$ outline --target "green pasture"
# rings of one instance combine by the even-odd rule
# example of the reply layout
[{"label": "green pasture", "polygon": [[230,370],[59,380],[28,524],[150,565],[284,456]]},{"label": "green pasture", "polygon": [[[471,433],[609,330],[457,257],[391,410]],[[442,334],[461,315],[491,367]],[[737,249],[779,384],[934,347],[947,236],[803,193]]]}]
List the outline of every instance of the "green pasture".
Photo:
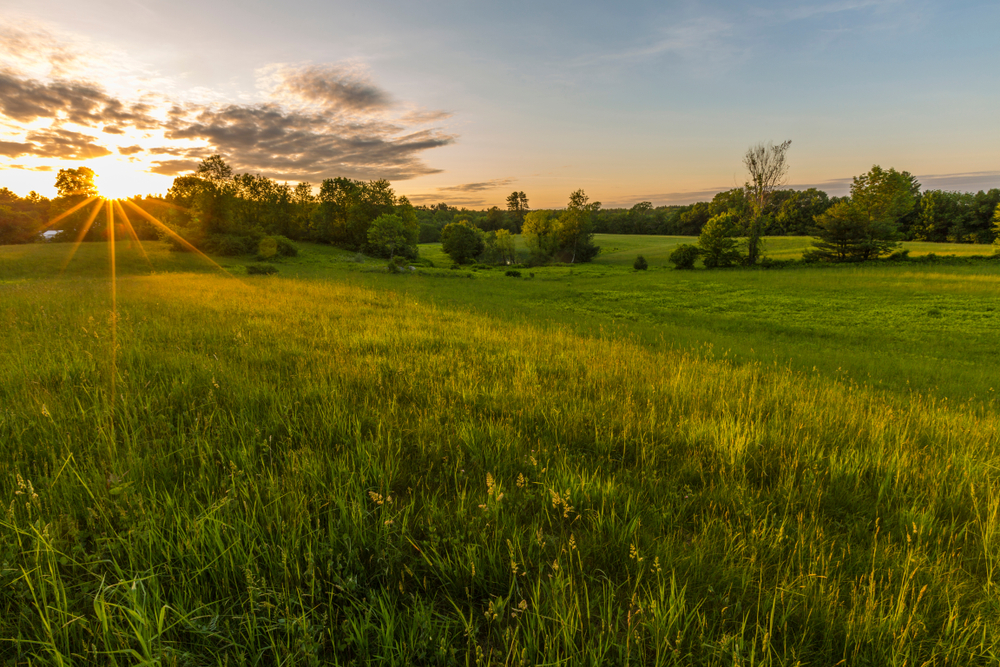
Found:
[{"label": "green pasture", "polygon": [[[191,254],[118,244],[114,312],[106,246],[85,243],[61,275],[68,245],[0,247],[0,618],[0,662],[13,664],[310,665],[878,665],[995,664],[1000,654],[1000,450],[996,404],[999,264],[892,264],[764,270],[674,271],[661,260],[675,239],[604,237],[597,242],[610,250],[591,265],[519,269],[452,269],[443,261],[391,276],[383,261],[302,243],[299,257],[279,261],[277,276],[247,276],[243,259],[214,258],[226,272]],[[630,261],[641,252],[651,260],[650,271],[633,272]]]}]

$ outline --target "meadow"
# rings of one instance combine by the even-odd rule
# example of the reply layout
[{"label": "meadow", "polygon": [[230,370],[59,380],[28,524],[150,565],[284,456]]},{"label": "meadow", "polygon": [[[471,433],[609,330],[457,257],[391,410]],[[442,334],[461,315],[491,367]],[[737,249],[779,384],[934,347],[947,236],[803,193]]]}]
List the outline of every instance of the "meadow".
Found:
[{"label": "meadow", "polygon": [[[105,246],[85,244],[60,276],[66,245],[0,246],[0,499],[0,660],[17,664],[832,665],[994,664],[1000,652],[1000,489],[996,400],[998,265],[992,262],[681,272],[664,266],[673,238],[606,237],[596,240],[606,251],[591,266],[523,268],[516,278],[499,269],[448,268],[431,245],[420,250],[435,264],[391,276],[380,261],[307,244],[272,277],[246,276],[242,260],[218,260],[230,274],[154,243],[147,262],[136,249],[119,244],[114,314]],[[651,261],[649,272],[630,269],[639,251]]]}]

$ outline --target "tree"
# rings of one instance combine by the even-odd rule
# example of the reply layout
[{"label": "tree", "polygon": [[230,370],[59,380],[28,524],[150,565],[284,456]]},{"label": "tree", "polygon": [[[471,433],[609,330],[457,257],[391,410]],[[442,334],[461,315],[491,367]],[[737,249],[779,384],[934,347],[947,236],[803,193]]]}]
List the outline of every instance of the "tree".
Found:
[{"label": "tree", "polygon": [[817,238],[813,240],[813,248],[804,254],[804,259],[840,262],[849,261],[860,261],[864,254],[862,247],[866,238],[866,219],[860,209],[851,205],[850,201],[842,201],[835,204],[823,213],[816,217],[813,233]]},{"label": "tree", "polygon": [[[911,211],[915,206],[914,178],[907,172],[897,172],[891,168],[887,171],[875,164],[868,173],[854,177],[851,189],[851,203],[860,209],[871,222],[895,226],[899,219]],[[916,185],[917,193],[920,185]]]},{"label": "tree", "polygon": [[525,216],[522,231],[522,237],[532,256],[539,260],[547,261],[553,256],[559,246],[559,240],[556,229],[555,220],[552,216],[550,211],[544,210],[536,210],[529,213]]},{"label": "tree", "polygon": [[806,258],[833,261],[860,261],[877,258],[897,247],[901,235],[898,227],[899,219],[915,208],[914,178],[906,172],[896,172],[893,168],[886,171],[875,165],[868,173],[853,178],[850,200],[839,202],[816,218],[814,249],[807,253]]},{"label": "tree", "polygon": [[726,212],[712,217],[704,226],[698,240],[698,246],[706,268],[726,267],[734,265],[740,261],[741,255],[737,239],[733,237],[738,214]]},{"label": "tree", "polygon": [[394,214],[382,214],[371,223],[368,232],[368,250],[373,254],[391,259],[398,254],[411,258],[416,258],[417,252],[414,235],[407,227],[401,216]]},{"label": "tree", "polygon": [[524,220],[528,212],[528,199],[523,191],[514,191],[506,199],[508,211],[514,220],[515,232],[520,232],[523,226]]},{"label": "tree", "polygon": [[465,220],[445,224],[441,234],[443,251],[450,256],[452,260],[458,264],[468,263],[480,255],[485,249],[485,242],[482,232]]},{"label": "tree", "polygon": [[501,229],[496,231],[494,244],[497,252],[497,259],[502,264],[512,264],[516,262],[514,238],[512,234],[506,229]]},{"label": "tree", "polygon": [[747,237],[747,264],[754,265],[760,259],[765,210],[776,189],[784,182],[789,168],[786,161],[786,153],[792,141],[787,140],[775,147],[770,141],[766,144],[760,143],[750,147],[744,156],[744,165],[747,169],[749,178],[744,187],[751,211],[751,216]]},{"label": "tree", "polygon": [[229,180],[233,177],[233,170],[220,155],[215,154],[207,158],[204,158],[196,171],[196,176],[217,185]]},{"label": "tree", "polygon": [[34,220],[24,212],[13,210],[8,205],[0,204],[0,245],[31,243],[38,235],[38,226]]},{"label": "tree", "polygon": [[485,231],[495,231],[504,228],[504,214],[496,205],[487,210],[480,226]]},{"label": "tree", "polygon": [[995,235],[994,242],[993,240],[994,245],[998,246],[998,250],[1000,250],[1000,204],[998,204],[994,213],[993,220],[993,231]]},{"label": "tree", "polygon": [[582,189],[571,193],[568,207],[559,218],[555,230],[559,242],[558,249],[564,252],[572,264],[578,261],[588,261],[599,252],[599,248],[593,245],[592,216],[600,207],[600,202],[589,202],[589,198]]},{"label": "tree", "polygon": [[98,191],[94,181],[96,174],[89,168],[84,166],[74,169],[60,169],[56,178],[55,186],[60,197],[81,196],[96,196]]}]

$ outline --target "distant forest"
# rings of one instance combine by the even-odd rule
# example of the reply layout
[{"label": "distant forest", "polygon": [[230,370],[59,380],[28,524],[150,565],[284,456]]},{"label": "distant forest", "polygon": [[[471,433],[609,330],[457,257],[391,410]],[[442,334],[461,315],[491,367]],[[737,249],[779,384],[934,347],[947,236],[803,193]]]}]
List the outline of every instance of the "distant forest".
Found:
[{"label": "distant forest", "polygon": [[[514,191],[506,199],[506,205],[474,210],[441,204],[414,206],[404,197],[397,196],[387,180],[357,181],[344,178],[327,179],[316,188],[307,182],[293,186],[255,174],[235,174],[219,155],[205,159],[195,175],[178,177],[164,197],[137,197],[131,200],[202,249],[224,255],[254,254],[262,238],[275,237],[325,243],[386,256],[416,254],[416,243],[441,242],[456,225],[476,230],[484,250],[504,254],[494,246],[509,234],[525,234],[535,252],[566,261],[584,261],[597,252],[590,240],[595,233],[699,236],[711,218],[725,215],[733,237],[741,235],[755,215],[744,187],[721,192],[711,200],[683,206],[655,206],[645,201],[628,208],[602,208],[599,202],[590,202],[581,190],[573,193],[565,209],[539,211],[531,209],[528,194]],[[997,240],[1000,209],[1000,187],[974,194],[936,190],[923,191],[912,175],[899,171],[908,181],[913,204],[896,222],[899,239],[959,243],[991,243]],[[38,241],[40,227],[96,193],[91,170],[84,168],[61,170],[57,179],[58,196],[51,200],[33,193],[21,198],[6,188],[0,188],[0,245]],[[850,202],[813,188],[806,190],[774,190],[757,220],[765,235],[816,235],[817,223],[835,204]],[[104,216],[89,216],[86,206],[53,225],[55,241],[96,240],[106,237]],[[140,237],[157,238],[163,234],[140,218],[132,222]]]}]

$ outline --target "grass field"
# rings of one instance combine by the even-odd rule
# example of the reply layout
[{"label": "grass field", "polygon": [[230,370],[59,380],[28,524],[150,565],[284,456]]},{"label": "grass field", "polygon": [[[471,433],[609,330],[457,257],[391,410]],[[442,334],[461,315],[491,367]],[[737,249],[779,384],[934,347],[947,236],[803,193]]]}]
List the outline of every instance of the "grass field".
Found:
[{"label": "grass field", "polygon": [[[114,316],[105,247],[87,244],[59,278],[66,246],[0,247],[0,498],[0,661],[24,664],[426,664],[863,665],[995,664],[1000,652],[998,422],[992,382],[998,372],[996,306],[1000,268],[992,263],[680,272],[662,266],[671,238],[644,246],[634,237],[604,237],[597,242],[610,250],[590,266],[523,269],[519,279],[494,270],[431,268],[390,276],[381,262],[311,245],[273,277],[247,277],[239,260],[219,260],[235,277],[154,244],[146,261],[121,243]],[[643,251],[652,270],[633,273],[630,261]]]}]

